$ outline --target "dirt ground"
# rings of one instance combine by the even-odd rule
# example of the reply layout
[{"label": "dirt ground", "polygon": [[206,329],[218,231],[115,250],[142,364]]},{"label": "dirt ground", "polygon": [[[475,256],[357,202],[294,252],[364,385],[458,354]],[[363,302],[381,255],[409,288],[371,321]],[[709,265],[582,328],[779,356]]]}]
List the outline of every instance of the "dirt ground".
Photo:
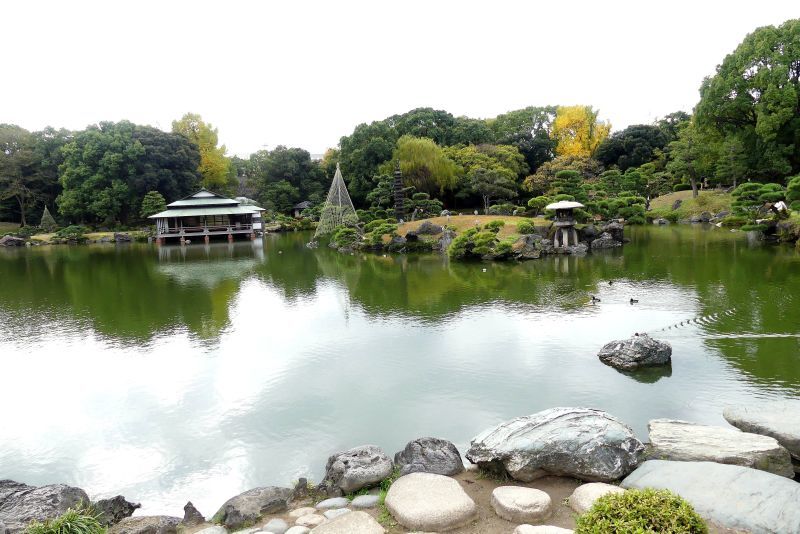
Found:
[{"label": "dirt ground", "polygon": [[[547,492],[553,504],[554,513],[544,524],[571,529],[575,528],[575,512],[566,504],[566,500],[581,482],[574,479],[563,477],[545,477],[530,483],[524,483],[512,480],[504,481],[486,477],[476,470],[469,470],[454,477],[476,504],[478,509],[478,518],[469,525],[447,532],[454,534],[512,534],[517,524],[505,520],[496,515],[491,505],[491,493],[497,486],[510,485],[535,488]],[[393,522],[383,521],[383,525],[386,529],[387,534],[404,534],[410,531]],[[736,531],[709,524],[709,534],[743,534]],[[264,518],[258,525],[262,525],[274,517],[279,517],[287,521],[290,526],[294,521],[285,513]],[[310,501],[291,503],[290,508],[294,509],[304,506],[313,506]],[[365,511],[380,521],[381,509],[377,508]]]}]

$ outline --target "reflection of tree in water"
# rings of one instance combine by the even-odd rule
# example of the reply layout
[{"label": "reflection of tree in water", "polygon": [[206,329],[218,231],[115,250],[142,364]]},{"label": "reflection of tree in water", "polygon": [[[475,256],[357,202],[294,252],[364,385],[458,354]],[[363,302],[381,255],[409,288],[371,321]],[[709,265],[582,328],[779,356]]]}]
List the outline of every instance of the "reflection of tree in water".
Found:
[{"label": "reflection of tree in water", "polygon": [[[225,273],[225,266],[253,260],[253,247],[249,243],[244,247],[237,246],[227,262],[219,259],[230,251],[215,250],[208,257],[202,246],[189,247],[184,256],[160,258],[157,248],[142,246],[119,247],[111,246],[94,246],[80,247],[54,246],[4,255],[0,259],[7,280],[13,281],[4,288],[0,306],[8,308],[10,317],[23,317],[30,329],[46,328],[51,321],[78,320],[77,328],[85,328],[84,321],[99,333],[123,340],[141,342],[170,330],[185,328],[202,338],[215,338],[229,322],[228,312],[231,300],[238,290],[241,278],[253,265],[238,271],[238,276],[213,276]],[[199,275],[199,279],[194,280],[172,268],[178,264]],[[206,273],[202,268],[211,266]]]}]

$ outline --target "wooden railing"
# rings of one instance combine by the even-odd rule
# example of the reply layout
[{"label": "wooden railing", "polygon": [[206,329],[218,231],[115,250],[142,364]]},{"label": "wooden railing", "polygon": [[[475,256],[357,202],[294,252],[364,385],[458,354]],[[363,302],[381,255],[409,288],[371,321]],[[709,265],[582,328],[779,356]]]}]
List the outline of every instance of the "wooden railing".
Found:
[{"label": "wooden railing", "polygon": [[253,230],[253,224],[243,224],[236,225],[218,225],[196,226],[171,227],[166,229],[158,228],[157,231],[158,235],[174,235],[197,234],[214,234],[240,232],[247,232]]}]

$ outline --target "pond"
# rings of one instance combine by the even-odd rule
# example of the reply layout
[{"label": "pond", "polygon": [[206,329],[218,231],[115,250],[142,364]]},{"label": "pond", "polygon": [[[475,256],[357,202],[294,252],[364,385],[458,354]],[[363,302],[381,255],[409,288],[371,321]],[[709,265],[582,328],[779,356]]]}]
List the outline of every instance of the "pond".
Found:
[{"label": "pond", "polygon": [[[121,494],[144,505],[142,513],[180,515],[187,499],[209,517],[227,498],[257,485],[289,485],[301,475],[319,481],[329,453],[370,442],[393,454],[413,438],[429,435],[453,440],[464,453],[471,437],[498,421],[556,406],[590,406],[610,411],[646,439],[648,419],[665,417],[725,425],[720,412],[726,404],[781,398],[800,403],[800,255],[789,249],[750,243],[742,233],[686,226],[629,229],[632,242],[622,249],[580,257],[550,257],[523,263],[454,263],[439,255],[340,254],[325,247],[307,249],[307,234],[270,235],[253,242],[175,247],[101,245],[0,250],[0,359],[3,418],[0,428],[0,476],[32,484],[64,482],[83,487],[93,497]],[[595,355],[604,343],[643,331],[673,344],[672,370],[626,375],[602,364]]]}]

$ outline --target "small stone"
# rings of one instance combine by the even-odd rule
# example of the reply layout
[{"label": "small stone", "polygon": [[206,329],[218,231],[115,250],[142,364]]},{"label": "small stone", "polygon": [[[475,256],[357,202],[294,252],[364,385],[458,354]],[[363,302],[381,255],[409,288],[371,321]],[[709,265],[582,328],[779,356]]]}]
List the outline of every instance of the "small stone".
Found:
[{"label": "small stone", "polygon": [[333,496],[338,496],[357,491],[362,488],[376,485],[391,474],[393,469],[393,463],[379,447],[372,445],[363,445],[330,456],[326,466],[326,475],[319,487]]},{"label": "small stone", "polygon": [[414,472],[426,472],[450,476],[458,474],[464,470],[463,461],[458,450],[452,442],[443,439],[428,437],[423,437],[409,442],[402,451],[396,453],[394,460],[395,465],[400,468],[400,474],[404,475]]},{"label": "small stone", "polygon": [[339,516],[348,513],[352,511],[347,508],[340,508],[336,509],[326,510],[323,514],[328,520],[333,519]]},{"label": "small stone", "polygon": [[98,520],[104,525],[109,526],[118,522],[125,517],[130,517],[136,509],[140,508],[142,504],[129,502],[122,495],[118,495],[112,498],[99,500],[92,505],[93,509],[99,513]]},{"label": "small stone", "polygon": [[549,525],[538,525],[534,526],[532,525],[524,524],[518,526],[513,532],[513,534],[571,534],[575,532],[573,530]]},{"label": "small stone", "polygon": [[379,501],[379,495],[359,495],[352,500],[350,504],[352,508],[360,509],[364,509],[373,508],[377,506]]},{"label": "small stone", "polygon": [[228,534],[228,531],[224,527],[218,526],[212,526],[205,528],[194,533],[196,534]]},{"label": "small stone", "polygon": [[624,489],[610,484],[600,483],[588,483],[577,487],[569,498],[569,505],[577,514],[582,514],[589,510],[597,499],[609,493],[624,493]]},{"label": "small stone", "polygon": [[321,524],[325,521],[325,517],[321,515],[317,514],[309,514],[298,518],[295,522],[296,525],[313,528]]},{"label": "small stone", "polygon": [[392,484],[386,496],[385,505],[394,518],[402,525],[410,529],[429,531],[438,531],[454,529],[469,523],[476,517],[477,511],[474,501],[466,494],[457,481],[446,476],[428,473],[413,473],[401,477]]},{"label": "small stone", "polygon": [[337,497],[324,500],[320,502],[316,505],[316,509],[321,510],[341,508],[348,506],[350,502],[347,498],[343,497]]},{"label": "small stone", "polygon": [[547,493],[538,489],[515,486],[501,486],[492,491],[491,503],[498,516],[509,521],[518,523],[525,522],[539,522],[551,515],[551,499]]},{"label": "small stone", "polygon": [[316,513],[316,509],[312,507],[302,507],[296,509],[289,512],[289,517],[294,518],[302,517],[302,516]]},{"label": "small stone", "polygon": [[253,534],[261,531],[261,528],[257,527],[249,527],[251,528],[247,528],[235,531],[233,534]]},{"label": "small stone", "polygon": [[222,524],[229,529],[236,530],[247,524],[257,523],[264,515],[286,511],[288,501],[291,497],[292,489],[277,487],[259,487],[244,492],[226,501],[213,517],[214,522]]},{"label": "small stone", "polygon": [[[133,516],[122,519],[119,523],[109,528],[108,534],[176,534],[181,518],[166,516]],[[222,529],[219,534],[226,532],[222,527],[216,527]]]},{"label": "small stone", "polygon": [[314,528],[311,532],[314,534],[385,534],[385,529],[367,513],[362,511],[354,511],[356,512],[347,513]]},{"label": "small stone", "polygon": [[309,528],[302,526],[293,526],[288,529],[285,534],[308,534],[311,532]]},{"label": "small stone", "polygon": [[261,530],[275,534],[284,534],[288,530],[289,526],[283,519],[277,518],[272,519],[263,526]]}]

